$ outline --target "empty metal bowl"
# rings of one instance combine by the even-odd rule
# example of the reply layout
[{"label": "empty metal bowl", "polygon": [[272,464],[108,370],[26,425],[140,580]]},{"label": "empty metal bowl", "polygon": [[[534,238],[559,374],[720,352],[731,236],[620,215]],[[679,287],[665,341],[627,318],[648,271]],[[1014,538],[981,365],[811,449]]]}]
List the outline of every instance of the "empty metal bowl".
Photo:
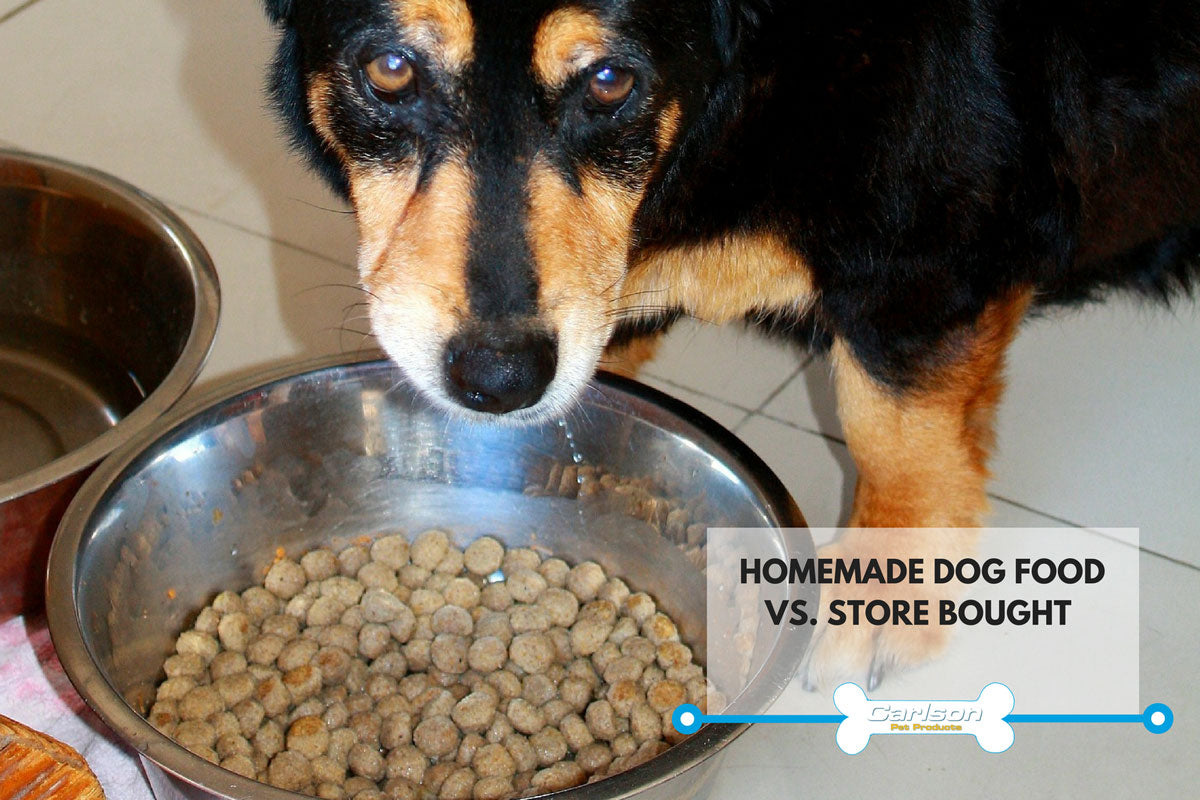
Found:
[{"label": "empty metal bowl", "polygon": [[88,468],[164,413],[193,382],[207,356],[215,333],[219,301],[216,275],[207,253],[183,223],[163,206],[127,184],[98,172],[47,158],[0,150],[0,541],[0,619],[41,606],[46,552],[62,511]]},{"label": "empty metal bowl", "polygon": [[[50,556],[47,590],[50,631],[62,665],[84,698],[124,740],[141,753],[158,799],[298,800],[300,795],[247,780],[191,754],[152,728],[142,717],[177,635],[218,591],[244,588],[259,581],[280,547],[294,558],[317,546],[347,544],[358,537],[403,529],[411,535],[434,525],[450,530],[460,545],[488,533],[511,545],[532,545],[572,562],[593,559],[637,590],[648,591],[675,620],[702,663],[705,655],[705,584],[694,548],[703,543],[664,523],[667,508],[683,509],[689,521],[707,526],[803,526],[803,519],[776,476],[738,440],[696,411],[635,382],[609,377],[597,378],[567,420],[529,427],[490,427],[454,420],[428,408],[402,385],[398,370],[386,360],[343,364],[329,362],[241,383],[153,425],[96,468],[64,516]],[[712,724],[652,761],[620,775],[560,793],[576,800],[631,797],[682,798],[698,794],[717,763],[714,756],[747,726]],[[750,690],[776,697],[801,658],[806,639],[793,635],[762,643]],[[613,475],[617,486],[584,496],[571,472],[582,464]],[[633,505],[619,487],[640,479],[662,503]]]}]

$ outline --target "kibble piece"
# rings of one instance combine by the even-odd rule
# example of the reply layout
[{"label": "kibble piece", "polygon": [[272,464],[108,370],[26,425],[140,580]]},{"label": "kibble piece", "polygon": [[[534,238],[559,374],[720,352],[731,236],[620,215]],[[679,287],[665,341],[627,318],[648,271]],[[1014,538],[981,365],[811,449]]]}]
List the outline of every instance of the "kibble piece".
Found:
[{"label": "kibble piece", "polygon": [[647,704],[637,702],[630,713],[630,733],[639,744],[660,738],[662,734],[661,716]]},{"label": "kibble piece", "polygon": [[293,703],[298,704],[317,694],[322,687],[322,680],[321,673],[312,664],[306,664],[288,671],[283,675],[282,682],[290,694]]},{"label": "kibble piece", "polygon": [[180,655],[194,655],[200,658],[206,666],[217,653],[220,647],[218,641],[211,635],[195,631],[184,631],[176,641],[176,652]]},{"label": "kibble piece", "polygon": [[431,615],[445,604],[445,600],[442,594],[431,589],[422,587],[414,589],[409,601],[409,605],[413,612],[419,619],[423,616]]},{"label": "kibble piece", "polygon": [[242,702],[252,697],[257,684],[253,677],[246,671],[221,676],[212,685],[221,698],[222,706],[226,708],[233,708]]},{"label": "kibble piece", "polygon": [[304,570],[308,581],[321,581],[337,574],[339,566],[336,556],[331,550],[320,548],[306,553],[300,560],[300,565]]},{"label": "kibble piece", "polygon": [[189,653],[185,655],[176,654],[167,658],[163,666],[165,674],[170,678],[183,676],[197,678],[205,672],[205,663],[197,653]]},{"label": "kibble piece", "polygon": [[407,673],[407,664],[403,653],[396,651],[386,652],[371,663],[369,668],[369,672],[388,675],[398,680],[404,677]]},{"label": "kibble piece", "polygon": [[665,614],[655,613],[643,624],[642,634],[656,646],[668,641],[678,641],[678,632],[676,626]]},{"label": "kibble piece", "polygon": [[280,609],[279,599],[264,587],[254,586],[245,590],[241,595],[244,605],[244,610],[251,618],[257,622],[261,621],[272,615],[279,613]]},{"label": "kibble piece", "polygon": [[202,747],[211,748],[216,741],[217,737],[215,730],[212,725],[201,719],[190,719],[179,723],[174,732],[175,740],[189,750],[194,750]]},{"label": "kibble piece", "polygon": [[283,637],[273,634],[260,634],[248,643],[245,654],[248,661],[252,664],[270,665],[275,663],[286,642]]},{"label": "kibble piece", "polygon": [[280,670],[285,672],[313,661],[319,648],[318,643],[310,639],[298,638],[284,645],[276,660],[276,664]]},{"label": "kibble piece", "polygon": [[356,575],[366,563],[371,560],[369,552],[366,548],[360,545],[351,545],[338,553],[339,572],[344,576],[350,577]]},{"label": "kibble piece", "polygon": [[395,620],[403,614],[406,609],[405,604],[391,592],[378,588],[368,588],[362,596],[361,603],[363,618],[366,622],[379,623],[387,623]]},{"label": "kibble piece", "polygon": [[541,562],[541,555],[534,550],[529,548],[512,548],[505,553],[501,568],[505,575],[511,575],[523,569],[536,570]]},{"label": "kibble piece", "polygon": [[516,697],[509,701],[506,713],[515,730],[527,735],[533,734],[545,727],[545,718],[540,708],[521,697]]},{"label": "kibble piece", "polygon": [[283,750],[285,738],[282,727],[276,721],[267,719],[260,727],[252,740],[255,750],[269,758]]},{"label": "kibble piece", "polygon": [[288,750],[297,751],[310,761],[324,754],[329,742],[329,732],[321,718],[317,716],[302,716],[294,721],[288,729],[286,736],[286,746]]},{"label": "kibble piece", "polygon": [[529,736],[529,741],[536,753],[539,766],[545,767],[564,759],[568,752],[568,746],[566,740],[560,731],[552,727],[547,727]]},{"label": "kibble piece", "polygon": [[569,565],[563,560],[559,558],[550,558],[541,562],[538,568],[538,572],[546,581],[549,586],[562,588],[565,585],[570,569]]},{"label": "kibble piece", "polygon": [[345,768],[348,764],[348,755],[350,750],[357,742],[357,735],[348,727],[342,727],[331,731],[329,744],[327,748],[326,755]]},{"label": "kibble piece", "polygon": [[181,720],[200,720],[205,719],[225,709],[224,703],[218,691],[210,685],[203,685],[194,687],[178,700],[178,712]]},{"label": "kibble piece", "polygon": [[535,602],[540,594],[547,588],[547,581],[537,572],[531,569],[520,569],[506,578],[510,593],[514,600],[520,603],[530,604]]},{"label": "kibble piece", "polygon": [[223,768],[248,779],[255,779],[257,775],[257,771],[253,761],[249,756],[242,754],[236,754],[225,758],[220,761],[220,766]]},{"label": "kibble piece", "polygon": [[579,564],[572,568],[568,574],[565,586],[583,602],[594,600],[607,578],[602,568],[594,562],[587,561]]},{"label": "kibble piece", "polygon": [[465,672],[468,667],[468,641],[466,637],[450,633],[439,633],[433,641],[430,650],[430,659],[437,669],[454,674]]},{"label": "kibble piece", "polygon": [[378,782],[386,773],[386,763],[382,754],[373,746],[363,743],[359,743],[350,748],[347,761],[349,769],[356,775]]},{"label": "kibble piece", "polygon": [[370,547],[371,559],[397,571],[409,563],[410,548],[408,541],[403,534],[393,534],[377,538]]},{"label": "kibble piece", "polygon": [[378,561],[373,560],[362,566],[355,578],[367,589],[375,588],[390,592],[394,592],[399,586],[396,570]]},{"label": "kibble piece", "polygon": [[540,793],[558,791],[580,785],[586,781],[588,775],[575,762],[563,761],[539,771],[533,776],[531,783]]},{"label": "kibble piece", "polygon": [[437,609],[431,616],[431,626],[433,633],[438,634],[446,633],[461,636],[470,636],[474,629],[474,621],[468,611],[461,607],[453,605],[446,605]]},{"label": "kibble piece", "polygon": [[464,566],[471,573],[478,576],[486,577],[500,568],[504,555],[504,549],[502,544],[494,538],[485,536],[477,539],[470,544],[464,552]]},{"label": "kibble piece", "polygon": [[568,628],[575,622],[579,611],[579,602],[575,595],[568,590],[551,586],[546,589],[538,596],[537,601],[538,606],[546,611],[553,625]]},{"label": "kibble piece", "polygon": [[606,641],[613,628],[613,624],[598,616],[585,617],[581,616],[570,629],[571,645],[573,653],[578,656],[589,656],[596,652]]},{"label": "kibble piece", "polygon": [[328,626],[341,622],[344,614],[350,608],[339,596],[327,595],[314,599],[308,607],[305,614],[305,618],[307,626]]},{"label": "kibble piece", "polygon": [[656,611],[656,607],[654,602],[646,593],[638,592],[630,595],[625,601],[625,611],[640,625],[644,624]]},{"label": "kibble piece", "polygon": [[631,593],[627,584],[619,578],[613,578],[609,579],[601,588],[597,593],[597,597],[612,603],[616,608],[620,608]]},{"label": "kibble piece", "polygon": [[457,728],[448,716],[432,716],[424,719],[417,725],[413,732],[413,743],[426,755],[434,758],[438,758],[448,755],[457,749],[459,742],[459,733]]},{"label": "kibble piece", "polygon": [[323,783],[338,784],[339,790],[346,777],[346,766],[325,755],[320,755],[312,759],[312,767],[314,782]]},{"label": "kibble piece", "polygon": [[446,555],[450,548],[449,538],[445,532],[437,529],[431,529],[419,535],[413,542],[409,551],[409,556],[413,564],[431,571],[435,569]]},{"label": "kibble piece", "polygon": [[505,582],[495,582],[482,588],[480,600],[481,604],[490,610],[498,612],[505,611],[513,605],[513,599]]},{"label": "kibble piece", "polygon": [[471,800],[475,783],[477,778],[473,770],[468,767],[461,767],[456,769],[446,777],[438,792],[438,800]]},{"label": "kibble piece", "polygon": [[388,628],[384,625],[376,623],[367,623],[362,626],[358,636],[358,653],[368,659],[375,659],[384,653],[391,641],[391,634]]},{"label": "kibble piece", "polygon": [[570,714],[562,719],[559,725],[559,729],[572,750],[577,752],[595,739],[583,719],[576,714]]},{"label": "kibble piece", "polygon": [[[210,635],[215,635],[217,631],[217,627],[221,615],[216,611],[210,607],[204,607],[199,613],[193,625],[193,630]],[[270,595],[260,588],[260,591]]]},{"label": "kibble piece", "polygon": [[382,720],[379,737],[381,745],[388,751],[412,742],[412,714],[401,711],[391,714]]},{"label": "kibble piece", "polygon": [[247,667],[247,661],[242,653],[231,651],[222,651],[215,656],[209,665],[209,673],[213,681],[218,680],[223,677],[245,671]]},{"label": "kibble piece", "polygon": [[413,745],[402,745],[389,752],[386,761],[386,774],[389,779],[403,779],[415,784],[421,784],[429,764],[428,757]]},{"label": "kibble piece", "polygon": [[647,701],[651,708],[660,713],[670,711],[687,700],[687,694],[684,686],[676,681],[666,679],[656,683],[647,689]]},{"label": "kibble piece", "polygon": [[610,684],[605,697],[619,716],[628,718],[634,705],[645,701],[645,696],[642,689],[635,680],[624,680]]},{"label": "kibble piece", "polygon": [[325,686],[335,686],[343,683],[348,675],[352,659],[349,653],[340,647],[332,646],[320,647],[313,657],[312,662],[320,674],[322,682]]},{"label": "kibble piece", "polygon": [[615,711],[607,700],[597,700],[588,705],[585,718],[589,731],[595,738],[610,741],[621,732],[618,727]]},{"label": "kibble piece", "polygon": [[545,671],[553,662],[555,655],[555,650],[551,640],[543,633],[537,632],[521,633],[514,637],[509,649],[509,656],[515,664],[528,673],[537,673]]},{"label": "kibble piece", "polygon": [[611,743],[611,750],[614,757],[620,757],[627,756],[635,752],[638,746],[633,734],[628,731],[617,736]]},{"label": "kibble piece", "polygon": [[238,721],[241,733],[248,738],[254,735],[262,724],[266,716],[264,708],[257,700],[248,699],[240,702],[234,706],[232,710]]},{"label": "kibble piece", "polygon": [[497,704],[497,696],[493,692],[480,690],[470,693],[457,702],[450,715],[455,724],[462,730],[469,733],[482,733],[490,727],[495,716]]},{"label": "kibble piece", "polygon": [[601,773],[608,768],[613,759],[612,750],[602,742],[593,742],[580,750],[575,756],[575,763],[581,767],[584,771],[590,774]]},{"label": "kibble piece", "polygon": [[395,618],[386,623],[390,633],[395,640],[402,644],[409,641],[416,628],[416,616],[408,605],[403,605]]},{"label": "kibble piece", "polygon": [[481,615],[475,623],[474,632],[477,640],[486,637],[495,637],[500,639],[506,647],[511,643],[513,636],[513,631],[508,613],[490,611]]},{"label": "kibble piece", "polygon": [[473,800],[504,800],[515,795],[516,789],[510,776],[489,776],[482,777],[477,781],[473,790]]},{"label": "kibble piece", "polygon": [[303,568],[295,562],[288,559],[282,559],[274,564],[268,572],[263,586],[278,598],[288,600],[299,594],[306,584],[307,577]]},{"label": "kibble piece", "polygon": [[260,632],[264,635],[268,634],[277,636],[286,641],[296,637],[300,632],[300,622],[296,617],[286,614],[272,614],[261,621]]}]

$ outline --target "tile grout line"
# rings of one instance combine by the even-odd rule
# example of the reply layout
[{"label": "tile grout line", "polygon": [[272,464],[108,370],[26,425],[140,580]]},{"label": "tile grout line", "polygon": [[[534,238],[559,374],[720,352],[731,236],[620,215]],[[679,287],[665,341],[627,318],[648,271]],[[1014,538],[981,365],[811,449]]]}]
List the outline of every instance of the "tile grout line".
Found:
[{"label": "tile grout line", "polygon": [[13,18],[22,12],[28,9],[39,2],[41,0],[25,0],[27,1],[19,5],[0,16],[0,24],[1,24]]},{"label": "tile grout line", "polygon": [[339,267],[355,272],[358,268],[354,265],[276,237],[230,221],[208,212],[203,211],[182,203],[167,200],[167,204],[178,210],[201,217],[207,221],[224,226],[245,234],[250,235]]}]

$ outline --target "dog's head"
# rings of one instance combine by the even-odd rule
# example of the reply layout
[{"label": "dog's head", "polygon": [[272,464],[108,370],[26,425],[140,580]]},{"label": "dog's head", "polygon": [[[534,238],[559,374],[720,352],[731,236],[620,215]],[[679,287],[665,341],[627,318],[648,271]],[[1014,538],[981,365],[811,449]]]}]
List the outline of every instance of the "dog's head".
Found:
[{"label": "dog's head", "polygon": [[637,246],[639,213],[670,172],[670,162],[730,59],[740,31],[728,0],[585,0],[268,0],[268,12],[283,32],[271,82],[276,104],[293,126],[295,141],[354,206],[360,230],[359,266],[376,336],[413,384],[444,407],[521,419],[541,419],[569,406],[591,374],[613,329],[631,250]]}]

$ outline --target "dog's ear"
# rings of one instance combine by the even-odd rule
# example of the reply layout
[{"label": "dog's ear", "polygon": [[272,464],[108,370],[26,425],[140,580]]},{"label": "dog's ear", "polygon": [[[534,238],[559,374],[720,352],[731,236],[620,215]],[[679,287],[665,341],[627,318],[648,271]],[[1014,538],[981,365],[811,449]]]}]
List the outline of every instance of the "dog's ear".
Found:
[{"label": "dog's ear", "polygon": [[718,54],[727,68],[737,62],[743,45],[757,31],[771,11],[772,0],[714,0],[711,4],[714,30]]},{"label": "dog's ear", "polygon": [[286,22],[289,18],[294,4],[294,0],[266,0],[266,8],[267,14],[271,21],[277,24]]}]

